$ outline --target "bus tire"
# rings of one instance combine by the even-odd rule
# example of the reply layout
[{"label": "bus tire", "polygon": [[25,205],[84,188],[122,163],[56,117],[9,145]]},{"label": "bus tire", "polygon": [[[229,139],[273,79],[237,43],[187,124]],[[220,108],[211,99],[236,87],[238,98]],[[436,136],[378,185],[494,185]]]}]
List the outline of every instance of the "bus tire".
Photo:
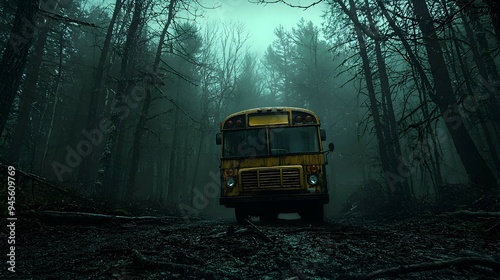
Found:
[{"label": "bus tire", "polygon": [[265,222],[269,222],[276,221],[279,213],[276,211],[272,211],[270,212],[269,212],[259,215],[260,220]]},{"label": "bus tire", "polygon": [[240,207],[236,207],[235,210],[235,214],[237,222],[241,224],[245,223],[245,219],[246,221],[249,217],[249,216],[246,210]]},{"label": "bus tire", "polygon": [[324,220],[324,207],[323,205],[319,205],[315,207],[314,208],[314,219],[313,221],[319,222],[323,222]]},{"label": "bus tire", "polygon": [[324,209],[323,205],[316,205],[308,207],[306,209],[300,212],[299,213],[299,214],[304,221],[313,222],[323,222],[324,218]]}]

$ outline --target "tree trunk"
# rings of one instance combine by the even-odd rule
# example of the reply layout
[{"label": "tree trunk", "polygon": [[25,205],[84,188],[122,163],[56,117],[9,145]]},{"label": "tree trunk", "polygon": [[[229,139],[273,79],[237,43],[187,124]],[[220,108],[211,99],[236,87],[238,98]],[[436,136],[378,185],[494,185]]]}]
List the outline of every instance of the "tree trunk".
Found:
[{"label": "tree trunk", "polygon": [[[433,152],[429,156],[429,161],[431,162],[431,166],[429,167],[429,171],[435,187],[443,185],[442,174],[441,172],[440,151],[438,140],[435,133],[436,129],[433,129],[431,125],[426,125],[426,129],[427,133],[430,137],[430,141],[422,144],[428,144]],[[422,106],[421,110],[423,119],[427,120],[431,119],[429,111],[429,106],[427,94],[424,83],[421,76],[420,79],[423,85],[419,85],[418,80],[419,75],[413,72],[413,76],[415,79],[415,84],[419,94],[419,101]]]},{"label": "tree trunk", "polygon": [[[178,152],[179,132],[179,110],[177,109],[174,114],[174,126],[172,138],[171,153],[170,152],[168,179],[168,185],[167,200],[169,203],[176,202],[175,196],[177,192],[176,180],[177,160],[178,155],[179,151]],[[179,82],[177,86],[176,102],[180,101],[179,100],[180,94]]]},{"label": "tree trunk", "polygon": [[[115,185],[111,186],[103,186],[105,176],[110,168],[113,154],[120,153],[122,152],[114,147],[118,141],[119,135],[122,130],[122,121],[130,113],[130,109],[125,103],[125,99],[129,86],[129,81],[132,77],[133,67],[133,60],[136,53],[138,32],[141,21],[141,16],[143,0],[134,0],[134,14],[128,31],[123,54],[120,73],[121,79],[116,94],[116,105],[114,106],[110,120],[111,127],[108,139],[104,150],[99,161],[99,167],[95,183],[95,189],[97,192],[101,192],[105,191],[108,195],[112,196],[116,191]],[[112,178],[114,181],[121,178]],[[120,164],[119,162],[115,162],[115,164]]]},{"label": "tree trunk", "polygon": [[374,123],[380,159],[382,166],[382,171],[386,180],[386,186],[389,197],[393,202],[402,202],[399,200],[395,200],[395,195],[400,194],[404,191],[403,178],[397,174],[397,170],[392,168],[391,160],[388,151],[391,147],[387,147],[387,140],[384,134],[384,128],[381,122],[381,115],[379,111],[378,105],[370,62],[368,55],[367,44],[364,39],[362,30],[367,32],[359,22],[357,15],[356,6],[355,2],[352,0],[349,1],[350,8],[348,9],[342,1],[338,0],[337,2],[345,13],[348,14],[352,22],[353,22],[359,47],[359,51],[362,61],[362,68],[368,92],[370,110]]},{"label": "tree trunk", "polygon": [[37,40],[35,50],[32,56],[33,62],[28,71],[20,100],[20,105],[19,114],[12,139],[13,139],[9,156],[9,162],[13,163],[17,163],[19,159],[23,143],[24,143],[25,132],[29,129],[28,126],[32,105],[34,98],[43,57],[46,42],[49,31],[48,27],[45,26],[40,29]]},{"label": "tree trunk", "polygon": [[165,182],[164,177],[165,179],[164,172],[165,168],[164,167],[164,155],[163,150],[164,149],[160,148],[156,158],[157,178],[157,183],[155,187],[155,192],[154,192],[156,199],[157,197],[157,202],[162,203],[164,189],[165,187]]},{"label": "tree trunk", "polygon": [[[183,151],[183,163],[182,172],[178,173],[181,174],[181,178],[188,178],[193,175],[191,174],[190,174],[188,166],[189,166],[191,151],[190,146],[189,139],[186,139],[183,144],[184,144]],[[189,188],[190,188],[188,180],[184,180],[184,182],[181,187],[182,187],[181,194],[182,192],[182,198],[181,203],[185,204],[188,200],[187,199],[189,196]],[[189,135],[188,129],[190,129],[186,126],[183,127],[184,135]]]},{"label": "tree trunk", "polygon": [[462,122],[453,93],[453,89],[443,56],[443,52],[434,28],[432,19],[429,12],[425,1],[412,0],[414,11],[424,38],[424,46],[427,52],[429,62],[434,80],[434,87],[436,94],[432,96],[444,119],[462,163],[466,171],[471,182],[480,185],[490,188],[496,186],[496,179],[485,161],[481,156],[473,141]]},{"label": "tree trunk", "polygon": [[192,189],[196,188],[198,181],[199,176],[198,175],[200,164],[200,162],[202,151],[205,136],[205,132],[204,129],[206,129],[206,125],[205,127],[201,127],[201,132],[200,132],[198,149],[195,151],[197,152],[196,159],[194,165],[193,178],[190,185],[190,189],[187,192],[187,200],[190,204],[192,201]]},{"label": "tree trunk", "polygon": [[[395,114],[392,101],[390,85],[385,60],[382,52],[380,40],[375,40],[375,51],[379,76],[382,99],[386,106],[383,112],[386,126],[382,125],[383,131],[385,131],[385,141],[384,145],[386,146],[388,158],[391,165],[391,169],[396,170],[397,166],[398,158],[403,156],[397,132]],[[407,180],[402,181],[402,187],[401,194],[407,199],[409,198],[410,194]],[[369,10],[368,8],[367,17],[373,33],[378,35],[378,31],[376,28]],[[368,0],[365,0],[366,7],[369,7]]]},{"label": "tree trunk", "polygon": [[499,42],[500,44],[500,3],[496,0],[485,0],[487,5],[488,5],[490,17],[491,19],[491,23],[494,29],[496,35]]},{"label": "tree trunk", "polygon": [[60,34],[60,38],[59,61],[58,74],[55,82],[54,97],[53,105],[51,114],[50,119],[49,129],[47,135],[46,141],[42,158],[41,166],[41,170],[45,169],[44,168],[44,163],[46,162],[46,158],[51,137],[53,129],[54,121],[56,115],[56,111],[60,86],[61,79],[62,75],[63,53],[63,42],[65,30],[63,29]]},{"label": "tree trunk", "polygon": [[[380,121],[380,116],[376,98],[374,86],[372,78],[372,73],[369,61],[368,53],[366,48],[366,44],[364,40],[363,35],[361,31],[358,27],[355,27],[356,33],[357,38],[360,49],[360,55],[362,59],[362,64],[363,72],[365,77],[370,103],[370,109],[374,123],[379,151],[379,153],[382,165],[382,169],[384,173],[389,172],[395,174],[395,170],[391,170],[391,165],[388,158],[387,153],[387,148],[385,145],[385,140],[382,129]],[[387,184],[387,190],[388,194],[392,194],[394,189],[392,185]],[[401,184],[396,182],[394,185],[399,185]],[[350,8],[353,9],[353,6]]]},{"label": "tree trunk", "polygon": [[126,189],[127,197],[133,197],[135,190],[135,183],[140,157],[142,137],[144,133],[144,129],[146,122],[146,118],[148,114],[151,101],[151,95],[150,90],[146,90],[146,95],[141,112],[140,118],[137,124],[134,136],[132,151],[132,157],[128,177]]},{"label": "tree trunk", "polygon": [[[202,78],[201,101],[200,105],[201,117],[200,130],[199,143],[197,151],[196,158],[194,165],[193,177],[192,182],[188,191],[188,196],[187,200],[189,205],[191,206],[193,201],[193,190],[197,185],[200,177],[199,174],[200,169],[202,152],[206,131],[210,125],[206,121],[208,118],[209,112],[209,99],[208,101],[209,91],[208,84],[210,82],[206,73],[202,73]],[[213,142],[209,144],[212,146]],[[205,56],[204,59],[208,59]]]},{"label": "tree trunk", "polygon": [[[145,89],[146,95],[143,104],[139,121],[138,121],[134,135],[131,164],[128,175],[127,186],[127,193],[129,197],[133,196],[134,192],[137,169],[140,158],[142,137],[144,133],[144,130],[152,99],[151,96],[151,91],[150,84],[147,84]],[[169,12],[166,23],[162,31],[155,57],[153,68],[153,72],[149,81],[152,85],[157,82],[157,74],[164,44],[166,35],[167,33],[173,17],[174,7],[176,0],[170,0],[169,7]]]},{"label": "tree trunk", "polygon": [[[468,69],[470,69],[468,65],[466,60],[464,60],[461,54],[464,53],[461,49],[456,34],[457,33],[454,27],[450,25],[451,36],[453,40],[452,44],[453,44],[456,55],[461,69],[461,73],[457,73],[456,69],[457,68],[453,67],[455,76],[458,80],[459,77],[464,77],[466,89],[469,97],[475,98],[473,87],[472,85],[473,83],[471,76]],[[491,156],[497,170],[500,170],[500,160],[498,156],[497,149],[487,123],[486,122],[486,117],[482,111],[484,109],[479,106],[478,102],[474,101],[474,108],[476,111],[477,117],[484,135],[487,144],[490,150]],[[463,25],[468,25],[466,21]]]},{"label": "tree trunk", "polygon": [[0,102],[0,136],[2,135],[18,89],[25,67],[29,50],[31,45],[36,28],[35,23],[39,0],[26,0],[19,1],[8,42],[3,53],[0,65],[0,91],[2,95],[2,102]]},{"label": "tree trunk", "polygon": [[[470,21],[470,25],[466,17],[462,14],[462,19],[465,31],[470,43],[474,61],[478,67],[478,71],[480,75],[480,80],[488,92],[488,96],[486,104],[488,107],[491,115],[496,126],[500,129],[500,105],[497,99],[498,97],[498,87],[496,83],[500,82],[500,78],[496,66],[494,59],[491,57],[489,45],[485,35],[485,31],[475,11],[471,10],[468,1],[460,0],[458,2],[458,6],[464,9]],[[476,29],[473,32],[472,28]]]},{"label": "tree trunk", "polygon": [[[421,86],[420,91],[422,93],[421,98],[427,104],[427,99],[425,94],[432,92],[433,88],[422,65],[416,55],[413,51],[409,43],[402,30],[398,27],[393,19],[389,14],[385,6],[381,0],[375,0],[380,8],[382,13],[386,19],[389,25],[401,41],[411,63],[411,65],[415,70],[417,75],[413,75],[419,77],[421,82]],[[439,155],[437,147],[438,145],[437,140],[433,132],[429,128],[429,132],[431,136],[431,140],[433,144],[434,156],[436,160],[436,164],[434,176],[435,178],[436,184],[440,185],[442,182],[441,173],[439,165]],[[429,119],[430,116],[427,105],[422,105],[422,111],[424,119]],[[418,87],[418,83],[416,79],[416,84]],[[428,95],[432,98],[431,94]]]},{"label": "tree trunk", "polygon": [[[124,2],[124,0],[116,0],[114,10],[107,31],[96,70],[93,87],[90,93],[90,98],[88,110],[86,128],[87,132],[91,132],[95,129],[99,129],[97,123],[98,123],[97,119],[100,95],[105,68],[111,44],[111,40],[115,23]],[[89,164],[92,160],[94,153],[92,153],[87,157],[83,157],[78,172],[78,179],[81,183],[89,180]],[[96,141],[93,138],[88,140]]]}]

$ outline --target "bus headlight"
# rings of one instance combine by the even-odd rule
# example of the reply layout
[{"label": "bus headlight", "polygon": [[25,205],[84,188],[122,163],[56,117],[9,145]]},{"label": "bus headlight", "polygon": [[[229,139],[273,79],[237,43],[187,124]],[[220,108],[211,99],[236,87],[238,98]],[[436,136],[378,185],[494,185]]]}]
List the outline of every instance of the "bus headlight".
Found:
[{"label": "bus headlight", "polygon": [[316,185],[318,182],[318,177],[316,175],[312,174],[313,175],[309,175],[308,180],[309,184],[314,185]]},{"label": "bus headlight", "polygon": [[230,177],[226,179],[226,185],[229,189],[230,188],[234,187],[235,183],[235,182],[234,178]]}]

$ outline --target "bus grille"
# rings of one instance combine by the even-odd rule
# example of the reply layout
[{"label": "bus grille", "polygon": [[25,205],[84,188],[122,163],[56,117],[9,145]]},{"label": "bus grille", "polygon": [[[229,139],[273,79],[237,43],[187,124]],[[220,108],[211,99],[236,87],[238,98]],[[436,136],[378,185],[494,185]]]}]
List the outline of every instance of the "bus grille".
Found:
[{"label": "bus grille", "polygon": [[242,187],[247,189],[252,188],[280,188],[278,187],[291,188],[300,187],[300,169],[296,168],[282,168],[278,169],[273,169],[251,170],[241,172],[241,177]]}]

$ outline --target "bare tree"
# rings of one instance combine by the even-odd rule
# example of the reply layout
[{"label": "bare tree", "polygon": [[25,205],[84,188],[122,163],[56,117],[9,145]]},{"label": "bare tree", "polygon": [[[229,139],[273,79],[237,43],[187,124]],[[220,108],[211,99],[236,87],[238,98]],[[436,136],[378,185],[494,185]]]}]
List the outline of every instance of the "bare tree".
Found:
[{"label": "bare tree", "polygon": [[[90,99],[87,112],[86,130],[90,132],[98,128],[97,119],[101,89],[104,75],[105,67],[108,61],[114,28],[121,9],[126,0],[116,0],[115,3],[114,8],[106,33],[99,59],[95,73],[93,86],[90,95]],[[89,179],[91,167],[87,165],[92,161],[94,153],[93,153],[88,157],[84,157],[80,166],[78,176],[78,181],[84,182]]]},{"label": "bare tree", "polygon": [[23,86],[22,93],[20,99],[20,106],[19,113],[12,139],[16,139],[12,143],[9,155],[9,162],[18,162],[26,133],[28,129],[29,120],[38,80],[43,59],[43,55],[49,32],[48,26],[44,26],[40,28],[37,39],[32,62],[28,69],[26,80]]},{"label": "bare tree", "polygon": [[[131,81],[133,77],[134,61],[137,50],[137,44],[139,27],[142,21],[141,16],[143,12],[144,5],[145,0],[134,0],[134,10],[131,23],[128,30],[122,58],[120,71],[121,79],[118,86],[115,98],[116,100],[116,106],[114,106],[110,120],[111,124],[111,130],[103,153],[99,161],[99,166],[97,176],[95,183],[95,190],[103,193],[104,189],[105,176],[110,169],[111,160],[114,155],[121,156],[123,141],[119,141],[120,135],[123,131],[122,123],[122,119],[126,117],[128,112],[125,99],[130,89]],[[115,177],[112,184],[111,180],[107,180],[106,191],[108,194],[117,193],[116,187],[118,178]]]},{"label": "bare tree", "polygon": [[494,29],[499,42],[500,42],[500,4],[498,1],[494,0],[485,0],[486,4],[488,5],[490,17],[491,19],[491,23]]},{"label": "bare tree", "polygon": [[29,50],[31,46],[36,28],[36,17],[39,7],[39,0],[28,0],[24,1],[19,1],[8,42],[2,56],[0,63],[0,90],[4,97],[0,103],[0,135],[2,135],[18,89],[25,67]]},{"label": "bare tree", "polygon": [[156,52],[152,71],[145,82],[149,83],[146,87],[144,100],[142,106],[140,117],[135,129],[133,142],[131,163],[128,174],[127,187],[126,186],[128,196],[133,196],[135,189],[135,184],[138,166],[139,165],[142,139],[146,125],[146,121],[150,108],[152,100],[152,90],[150,87],[158,83],[158,72],[162,54],[164,51],[164,46],[166,42],[166,36],[175,14],[175,7],[177,0],[170,0],[168,7],[168,15],[164,26],[160,35],[158,46]]},{"label": "bare tree", "polygon": [[496,186],[496,179],[491,170],[480,154],[474,142],[462,122],[460,114],[454,107],[457,103],[453,93],[454,92],[449,73],[443,55],[443,51],[438,39],[429,10],[425,1],[412,0],[413,10],[418,20],[418,24],[422,32],[424,41],[424,46],[427,52],[428,59],[434,81],[434,86],[435,92],[430,93],[433,101],[438,107],[444,119],[449,132],[452,138],[458,154],[471,182],[490,188]]}]

